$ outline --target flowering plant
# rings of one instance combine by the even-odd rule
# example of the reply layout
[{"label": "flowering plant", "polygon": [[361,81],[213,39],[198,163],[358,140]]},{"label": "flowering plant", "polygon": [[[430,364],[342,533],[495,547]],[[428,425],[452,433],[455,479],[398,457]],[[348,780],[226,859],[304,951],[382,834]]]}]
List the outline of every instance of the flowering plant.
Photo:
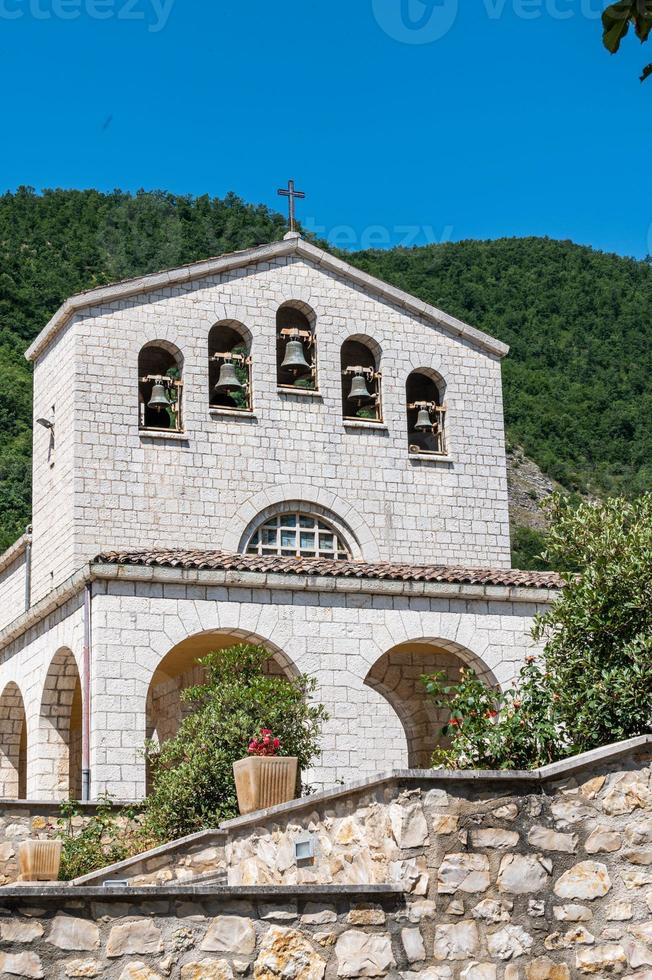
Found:
[{"label": "flowering plant", "polygon": [[505,692],[488,688],[470,667],[461,668],[458,682],[452,684],[444,671],[422,678],[426,691],[440,711],[445,711],[449,718],[441,733],[445,741],[434,752],[432,762],[435,767],[459,769],[528,769],[554,761],[556,749],[561,749],[566,743],[563,727],[554,718],[550,696],[545,687],[545,676],[536,657],[528,657],[520,674],[518,686]]},{"label": "flowering plant", "polygon": [[255,737],[250,740],[247,753],[255,756],[270,757],[276,756],[280,748],[280,739],[274,735],[271,729],[265,728],[261,728],[260,733],[260,737]]}]

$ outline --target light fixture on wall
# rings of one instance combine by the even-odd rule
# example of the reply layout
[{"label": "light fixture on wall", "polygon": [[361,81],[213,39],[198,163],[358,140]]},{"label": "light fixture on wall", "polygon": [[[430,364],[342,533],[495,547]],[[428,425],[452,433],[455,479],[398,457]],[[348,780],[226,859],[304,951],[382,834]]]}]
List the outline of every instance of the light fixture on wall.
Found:
[{"label": "light fixture on wall", "polygon": [[305,837],[295,840],[294,846],[295,850],[295,858],[297,863],[312,861],[315,856],[315,836],[310,834]]}]

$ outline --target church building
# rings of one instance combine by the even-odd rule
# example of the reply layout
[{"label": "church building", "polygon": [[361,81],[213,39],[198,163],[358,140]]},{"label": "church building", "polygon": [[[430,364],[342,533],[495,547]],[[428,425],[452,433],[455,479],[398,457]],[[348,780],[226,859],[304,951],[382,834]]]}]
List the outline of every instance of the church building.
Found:
[{"label": "church building", "polygon": [[328,709],[320,762],[305,778],[316,789],[400,768],[427,767],[442,723],[422,692],[421,674],[471,665],[489,685],[507,685],[533,646],[530,634],[534,616],[548,607],[561,583],[555,574],[511,570],[501,370],[506,345],[346,263],[291,232],[281,241],[86,292],[67,300],[26,352],[34,367],[33,512],[30,530],[0,558],[0,797],[46,800],[91,798],[108,791],[115,799],[139,799],[147,792],[144,739],[170,737],[182,717],[181,691],[200,678],[199,656],[246,639],[268,647],[270,671],[306,672],[318,679],[317,697]]}]

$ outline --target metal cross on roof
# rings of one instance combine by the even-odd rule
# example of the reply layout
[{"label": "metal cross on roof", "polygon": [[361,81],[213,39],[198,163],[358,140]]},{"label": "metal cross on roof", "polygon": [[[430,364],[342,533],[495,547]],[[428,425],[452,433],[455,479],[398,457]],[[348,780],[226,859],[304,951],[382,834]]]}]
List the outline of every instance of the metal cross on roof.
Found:
[{"label": "metal cross on roof", "polygon": [[289,198],[289,219],[290,231],[294,232],[296,229],[296,216],[295,203],[296,199],[305,199],[306,195],[304,192],[295,190],[295,185],[294,180],[288,180],[288,189],[278,189],[278,195]]}]

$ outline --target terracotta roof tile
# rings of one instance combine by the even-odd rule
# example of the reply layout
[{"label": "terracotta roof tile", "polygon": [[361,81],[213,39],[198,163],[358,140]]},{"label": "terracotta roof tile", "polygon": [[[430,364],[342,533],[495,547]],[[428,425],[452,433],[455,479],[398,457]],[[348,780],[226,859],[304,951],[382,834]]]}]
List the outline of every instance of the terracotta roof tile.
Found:
[{"label": "terracotta roof tile", "polygon": [[147,551],[109,551],[99,555],[94,562],[101,564],[153,566],[205,570],[215,570],[291,574],[312,576],[459,584],[471,584],[559,589],[564,582],[557,573],[502,569],[412,565],[381,562],[375,563],[322,559],[312,559],[234,554],[220,551],[178,550],[151,550]]}]

